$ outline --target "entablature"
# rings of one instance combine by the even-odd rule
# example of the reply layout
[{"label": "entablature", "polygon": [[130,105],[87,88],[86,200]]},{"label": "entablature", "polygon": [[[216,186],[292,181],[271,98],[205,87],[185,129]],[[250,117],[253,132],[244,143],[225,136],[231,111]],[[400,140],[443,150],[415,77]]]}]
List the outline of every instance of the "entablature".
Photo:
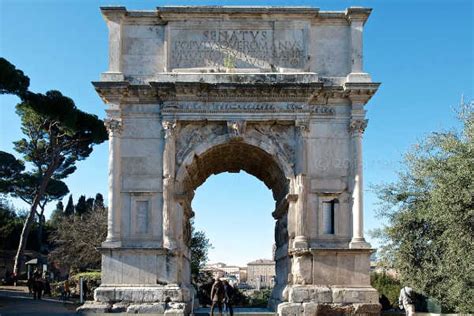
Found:
[{"label": "entablature", "polygon": [[235,79],[226,82],[186,81],[151,81],[147,84],[134,84],[124,81],[111,82],[106,81],[93,82],[95,89],[106,104],[161,104],[163,112],[173,113],[180,112],[194,112],[198,113],[217,112],[303,112],[326,115],[332,112],[330,108],[333,99],[341,100],[348,99],[359,104],[366,104],[381,84],[377,83],[345,83],[339,86],[326,85],[319,81],[277,80],[270,80],[240,81]]}]

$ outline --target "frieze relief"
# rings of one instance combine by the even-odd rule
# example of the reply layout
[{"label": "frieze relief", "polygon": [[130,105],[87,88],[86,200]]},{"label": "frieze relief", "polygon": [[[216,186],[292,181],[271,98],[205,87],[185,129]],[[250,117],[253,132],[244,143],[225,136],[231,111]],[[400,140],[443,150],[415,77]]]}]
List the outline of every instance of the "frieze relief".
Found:
[{"label": "frieze relief", "polygon": [[163,104],[162,113],[177,113],[181,112],[186,113],[209,113],[232,112],[301,112],[322,115],[332,115],[336,113],[334,107],[326,105],[320,105],[292,102],[288,103],[282,102],[249,102],[214,102],[210,103],[204,102],[167,102]]}]

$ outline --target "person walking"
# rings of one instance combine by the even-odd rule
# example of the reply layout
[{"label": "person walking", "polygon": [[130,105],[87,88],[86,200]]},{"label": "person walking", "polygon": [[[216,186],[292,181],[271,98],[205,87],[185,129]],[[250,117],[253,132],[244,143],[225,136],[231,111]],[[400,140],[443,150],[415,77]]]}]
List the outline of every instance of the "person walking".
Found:
[{"label": "person walking", "polygon": [[234,288],[229,283],[227,280],[224,280],[223,283],[224,291],[225,295],[224,300],[225,312],[229,311],[230,315],[231,316],[233,316],[233,308],[232,308],[234,292]]},{"label": "person walking", "polygon": [[33,275],[33,286],[32,284],[33,290],[33,297],[35,301],[36,299],[41,300],[41,297],[43,289],[43,282],[41,274],[38,270],[35,270],[34,274]]},{"label": "person walking", "polygon": [[415,314],[415,300],[414,298],[415,294],[412,288],[410,287],[405,286],[400,290],[399,301],[399,305],[400,309],[404,309],[405,311],[406,316],[414,316]]},{"label": "person walking", "polygon": [[211,307],[211,316],[214,316],[214,310],[217,304],[219,311],[219,315],[222,315],[222,304],[224,300],[225,293],[224,292],[224,287],[222,282],[218,277],[217,279],[212,286],[211,293],[212,304]]}]

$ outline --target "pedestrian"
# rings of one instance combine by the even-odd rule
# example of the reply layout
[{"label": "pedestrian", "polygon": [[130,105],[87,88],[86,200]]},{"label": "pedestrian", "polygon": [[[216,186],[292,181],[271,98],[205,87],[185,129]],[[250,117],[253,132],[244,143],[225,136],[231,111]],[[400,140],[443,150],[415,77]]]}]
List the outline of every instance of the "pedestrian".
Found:
[{"label": "pedestrian", "polygon": [[405,286],[400,290],[399,301],[399,305],[400,309],[404,309],[405,311],[406,316],[414,316],[415,314],[415,293],[411,287]]},{"label": "pedestrian", "polygon": [[71,293],[69,284],[69,280],[67,278],[64,282],[63,288],[64,294],[65,301],[66,300],[68,300],[70,296]]},{"label": "pedestrian", "polygon": [[50,283],[49,280],[49,274],[45,274],[45,278],[43,279],[44,289],[44,295],[48,295],[50,297],[52,296]]},{"label": "pedestrian", "polygon": [[83,296],[86,301],[87,299],[89,294],[89,290],[87,285],[87,281],[85,280],[83,280]]},{"label": "pedestrian", "polygon": [[225,293],[224,291],[224,287],[222,282],[218,277],[217,279],[214,283],[211,290],[211,298],[212,302],[211,309],[211,316],[214,316],[214,310],[217,304],[219,311],[219,315],[222,315],[222,304],[224,300]]},{"label": "pedestrian", "polygon": [[41,300],[41,298],[44,286],[41,273],[36,269],[34,273],[33,274],[33,296],[34,300],[39,299],[37,300]]},{"label": "pedestrian", "polygon": [[225,312],[229,311],[230,315],[231,316],[233,316],[233,308],[232,308],[234,292],[234,288],[229,283],[227,280],[224,280],[223,283],[225,296],[224,300],[225,308]]},{"label": "pedestrian", "polygon": [[27,281],[27,285],[29,293],[29,294],[33,294],[33,289],[34,279],[33,274],[31,274]]}]

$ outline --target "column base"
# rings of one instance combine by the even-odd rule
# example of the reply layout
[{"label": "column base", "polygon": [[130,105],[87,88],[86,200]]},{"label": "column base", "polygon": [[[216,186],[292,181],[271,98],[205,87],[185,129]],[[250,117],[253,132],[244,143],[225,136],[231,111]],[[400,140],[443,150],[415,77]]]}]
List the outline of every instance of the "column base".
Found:
[{"label": "column base", "polygon": [[293,242],[293,248],[298,249],[308,249],[308,243],[306,237],[302,236],[296,236]]},{"label": "column base", "polygon": [[364,238],[353,238],[349,244],[349,248],[352,249],[371,249],[371,247],[370,243],[366,242]]},{"label": "column base", "polygon": [[277,310],[279,316],[300,315],[358,315],[373,316],[380,315],[381,306],[378,302],[378,292],[373,288],[369,286],[365,287],[337,286],[311,285],[290,285],[288,288],[288,301],[279,304]]},{"label": "column base", "polygon": [[381,315],[381,305],[378,303],[373,304],[369,303],[364,303],[360,304],[356,303],[352,304],[324,304],[313,302],[309,302],[305,303],[283,303],[279,305],[277,314],[278,316],[311,315],[327,315],[350,316],[358,315],[369,316],[377,316]]},{"label": "column base", "polygon": [[95,290],[94,295],[95,301],[88,301],[76,310],[81,314],[86,315],[96,313],[122,313],[163,315],[167,314],[178,315],[189,315],[191,311],[191,299],[194,294],[193,290],[189,288],[184,288],[177,285],[144,285],[142,286],[138,285],[134,286],[101,286]]}]

